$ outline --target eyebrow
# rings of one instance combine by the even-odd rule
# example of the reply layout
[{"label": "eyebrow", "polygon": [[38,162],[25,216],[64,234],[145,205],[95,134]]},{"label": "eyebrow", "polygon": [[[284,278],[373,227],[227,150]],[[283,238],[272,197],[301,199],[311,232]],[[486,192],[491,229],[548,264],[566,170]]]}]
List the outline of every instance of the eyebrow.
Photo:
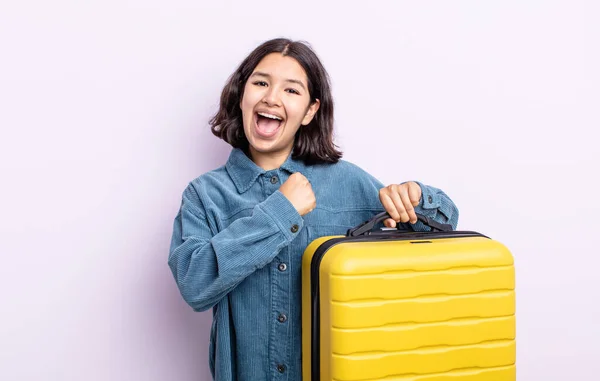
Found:
[{"label": "eyebrow", "polygon": [[[252,74],[251,77],[258,76],[269,78],[271,78],[271,75],[267,73],[257,71]],[[306,89],[304,85],[300,80],[294,79],[287,79],[284,81],[297,84],[303,88],[305,91]]]}]

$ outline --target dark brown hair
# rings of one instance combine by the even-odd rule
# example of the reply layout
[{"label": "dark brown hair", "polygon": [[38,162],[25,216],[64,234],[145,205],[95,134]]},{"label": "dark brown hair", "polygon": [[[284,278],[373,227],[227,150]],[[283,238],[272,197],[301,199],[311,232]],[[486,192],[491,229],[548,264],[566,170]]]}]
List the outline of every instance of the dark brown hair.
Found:
[{"label": "dark brown hair", "polygon": [[311,104],[319,98],[320,106],[316,114],[308,125],[300,127],[295,137],[292,158],[302,160],[309,164],[322,163],[336,163],[342,156],[342,152],[338,150],[333,142],[333,129],[334,117],[333,102],[328,74],[317,56],[306,43],[282,38],[277,38],[265,42],[253,50],[242,62],[236,70],[229,78],[221,94],[219,110],[210,120],[211,129],[214,135],[222,139],[234,147],[248,151],[249,143],[244,133],[242,114],[239,106],[247,80],[255,68],[264,57],[272,53],[278,53],[293,58],[299,63],[306,73],[308,82],[308,88]]}]

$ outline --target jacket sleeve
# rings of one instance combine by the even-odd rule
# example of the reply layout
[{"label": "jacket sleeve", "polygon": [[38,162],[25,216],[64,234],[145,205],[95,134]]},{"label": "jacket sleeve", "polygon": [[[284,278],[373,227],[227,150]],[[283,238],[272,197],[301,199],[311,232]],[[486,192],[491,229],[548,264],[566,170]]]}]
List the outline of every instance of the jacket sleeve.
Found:
[{"label": "jacket sleeve", "polygon": [[[433,219],[438,222],[443,223],[450,224],[455,231],[458,226],[459,211],[456,205],[446,193],[440,189],[415,181],[420,187],[422,192],[422,196],[419,205],[414,208],[416,212]],[[431,229],[419,221],[413,226],[416,231],[426,231]]]},{"label": "jacket sleeve", "polygon": [[191,184],[184,190],[181,206],[174,223],[168,263],[183,298],[195,311],[205,311],[216,304],[250,274],[270,263],[284,246],[288,245],[302,229],[303,219],[289,201],[280,191],[276,191],[264,201],[255,206],[250,216],[237,219],[226,228],[213,234],[200,199]]}]

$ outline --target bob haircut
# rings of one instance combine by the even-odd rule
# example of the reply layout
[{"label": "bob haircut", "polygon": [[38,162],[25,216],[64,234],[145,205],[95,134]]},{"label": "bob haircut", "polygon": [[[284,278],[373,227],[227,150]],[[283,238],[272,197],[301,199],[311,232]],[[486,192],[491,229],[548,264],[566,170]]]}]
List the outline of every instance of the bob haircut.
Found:
[{"label": "bob haircut", "polygon": [[295,137],[292,152],[292,157],[303,161],[308,164],[327,163],[336,163],[342,156],[342,152],[336,149],[333,139],[334,107],[328,74],[317,56],[308,45],[302,42],[282,38],[278,38],[264,42],[249,54],[229,78],[221,93],[219,110],[210,120],[211,130],[214,135],[222,139],[235,148],[239,148],[248,154],[249,150],[249,143],[244,132],[242,114],[239,107],[247,80],[261,60],[270,53],[278,53],[295,59],[305,71],[307,77],[310,102],[320,101],[320,106],[316,114],[308,125],[300,127]]}]

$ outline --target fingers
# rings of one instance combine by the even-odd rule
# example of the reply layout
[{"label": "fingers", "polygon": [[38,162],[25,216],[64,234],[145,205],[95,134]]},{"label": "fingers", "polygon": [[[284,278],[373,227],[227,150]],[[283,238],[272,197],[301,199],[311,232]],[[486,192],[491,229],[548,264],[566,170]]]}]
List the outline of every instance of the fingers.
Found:
[{"label": "fingers", "polygon": [[418,205],[420,201],[421,193],[420,187],[415,183],[406,183],[399,185],[394,184],[380,190],[380,200],[385,209],[393,220],[396,222],[409,222],[413,224],[417,222],[417,218],[414,206]]},{"label": "fingers", "polygon": [[395,204],[394,203],[390,197],[389,193],[385,188],[380,191],[380,200],[383,206],[386,211],[394,221],[399,221],[400,219],[400,215],[396,208]]},{"label": "fingers", "polygon": [[391,192],[390,196],[399,215],[400,216],[399,221],[404,223],[409,221],[410,217],[407,210],[406,205],[408,198],[408,193],[404,186],[392,185],[391,188]]},{"label": "fingers", "polygon": [[408,183],[408,190],[410,201],[412,206],[415,207],[420,204],[421,196],[421,190],[420,186],[416,183],[415,182],[412,182]]},{"label": "fingers", "polygon": [[302,216],[313,211],[316,207],[316,198],[311,184],[307,178],[299,172],[295,172],[289,176],[289,178],[281,185],[279,189],[284,196],[290,201],[295,208]]},{"label": "fingers", "polygon": [[[412,224],[416,223],[417,221],[417,217],[409,194],[408,185],[407,187],[403,187],[401,193],[400,191],[400,196],[401,198],[406,212],[405,212],[407,216],[407,220]],[[405,222],[407,221],[402,221]]]}]

